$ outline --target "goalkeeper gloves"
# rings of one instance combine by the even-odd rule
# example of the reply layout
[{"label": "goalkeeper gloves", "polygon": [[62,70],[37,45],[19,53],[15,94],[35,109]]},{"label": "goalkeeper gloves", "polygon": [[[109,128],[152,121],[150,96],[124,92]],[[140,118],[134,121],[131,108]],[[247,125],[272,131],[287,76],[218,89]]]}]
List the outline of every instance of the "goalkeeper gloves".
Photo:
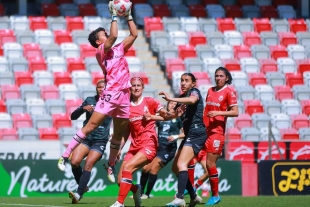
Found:
[{"label": "goalkeeper gloves", "polygon": [[113,5],[113,1],[109,1],[108,7],[111,17],[112,21],[116,21],[117,19],[117,12]]}]

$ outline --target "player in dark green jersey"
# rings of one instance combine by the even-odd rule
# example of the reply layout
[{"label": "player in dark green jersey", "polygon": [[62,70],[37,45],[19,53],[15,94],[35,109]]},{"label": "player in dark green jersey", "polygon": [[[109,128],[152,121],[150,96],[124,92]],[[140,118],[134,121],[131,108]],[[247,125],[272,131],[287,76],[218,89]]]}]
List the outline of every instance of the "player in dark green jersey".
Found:
[{"label": "player in dark green jersey", "polygon": [[[157,179],[157,173],[164,167],[174,158],[177,148],[177,139],[183,139],[184,137],[182,126],[183,128],[181,118],[174,119],[165,121],[156,121],[156,125],[158,129],[158,140],[159,144],[157,153],[155,159],[149,164],[142,168],[142,174],[140,178],[141,191],[142,195],[141,194],[141,199],[148,199]],[[177,103],[171,101],[167,103],[167,111],[173,111]],[[147,182],[147,189],[144,195],[144,189]],[[180,130],[182,131],[180,134]]]},{"label": "player in dark green jersey", "polygon": [[[90,134],[87,137],[73,152],[71,158],[71,162],[72,170],[73,174],[78,186],[77,192],[69,192],[69,196],[72,200],[72,204],[77,204],[82,197],[83,193],[88,190],[87,184],[90,179],[91,171],[96,162],[100,160],[105,150],[107,142],[109,141],[110,133],[110,125],[113,117],[107,117],[101,125]],[[97,95],[95,96],[87,97],[84,101],[71,115],[71,119],[74,120],[78,119],[83,113],[86,113],[86,118],[82,125],[85,126],[89,120],[94,110],[94,108],[99,98],[99,94],[104,90],[105,86],[105,81],[102,79],[97,82],[96,89]],[[82,171],[80,164],[85,157],[87,157]]]}]

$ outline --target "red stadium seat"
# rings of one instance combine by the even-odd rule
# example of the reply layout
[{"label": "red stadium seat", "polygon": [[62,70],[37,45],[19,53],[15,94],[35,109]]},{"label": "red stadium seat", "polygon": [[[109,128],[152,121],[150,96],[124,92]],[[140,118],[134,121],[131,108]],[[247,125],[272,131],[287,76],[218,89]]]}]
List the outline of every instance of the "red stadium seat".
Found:
[{"label": "red stadium seat", "polygon": [[302,76],[304,72],[310,72],[310,59],[305,59],[301,60],[295,60],[296,63],[298,67],[298,72],[302,74]]},{"label": "red stadium seat", "polygon": [[247,57],[252,57],[252,55],[251,51],[249,47],[245,45],[240,45],[232,47],[234,48],[234,57],[238,59],[244,58]]},{"label": "red stadium seat", "polygon": [[229,6],[224,6],[225,11],[227,19],[228,18],[239,18],[243,17],[243,13],[240,7],[236,5],[227,5]]},{"label": "red stadium seat", "polygon": [[20,91],[18,86],[16,85],[2,85],[1,88],[1,96],[3,100],[12,99],[17,99],[21,97]]},{"label": "red stadium seat", "polygon": [[97,11],[93,4],[80,4],[78,5],[79,9],[79,14],[84,17],[85,16],[97,16]]},{"label": "red stadium seat", "polygon": [[219,0],[201,0],[201,2],[203,5],[214,4],[220,4]]},{"label": "red stadium seat", "polygon": [[31,72],[27,71],[17,71],[15,72],[14,73],[15,79],[15,83],[19,86],[21,86],[23,84],[33,84],[33,78]]},{"label": "red stadium seat", "polygon": [[62,4],[70,3],[74,3],[73,0],[55,0],[55,2],[57,5]]},{"label": "red stadium seat", "polygon": [[238,59],[222,59],[222,63],[224,67],[228,69],[230,71],[241,71],[241,67],[240,63]]},{"label": "red stadium seat", "polygon": [[248,76],[249,84],[253,86],[254,87],[259,84],[267,84],[267,81],[264,73],[248,73]]},{"label": "red stadium seat", "polygon": [[310,150],[310,145],[309,141],[305,142],[301,142],[299,141],[297,142],[290,142],[289,148],[290,150],[290,160],[301,160],[306,161],[310,160],[310,153],[307,152]]},{"label": "red stadium seat", "polygon": [[293,97],[293,93],[291,89],[291,87],[287,86],[274,86],[275,98],[279,100],[280,101],[282,101],[284,99],[292,99]]},{"label": "red stadium seat", "polygon": [[204,6],[200,5],[189,5],[188,8],[189,8],[190,16],[197,17],[197,18],[202,17],[200,18],[205,18],[207,17],[207,13]]},{"label": "red stadium seat", "polygon": [[33,126],[31,116],[28,114],[12,114],[12,118],[13,126],[17,131],[20,128],[31,128]]},{"label": "red stadium seat", "polygon": [[1,44],[0,47],[0,56],[4,56],[3,48]]},{"label": "red stadium seat", "polygon": [[244,127],[252,127],[252,120],[250,115],[248,114],[239,114],[239,116],[234,118],[234,122],[235,128],[236,126],[239,130],[240,129]]},{"label": "red stadium seat", "polygon": [[285,74],[286,80],[286,84],[291,87],[293,87],[295,85],[303,85],[304,83],[303,77],[302,74],[298,73],[287,73]]},{"label": "red stadium seat", "polygon": [[79,99],[75,100],[68,100],[64,101],[66,102],[66,112],[68,115],[72,115],[70,114],[75,110],[82,104],[83,100]]},{"label": "red stadium seat", "polygon": [[149,82],[150,84],[149,79],[146,73],[144,72],[132,72],[130,73],[131,77],[138,77],[142,79],[145,85],[149,84]]},{"label": "red stadium seat", "polygon": [[243,40],[245,45],[249,46],[249,47],[253,45],[261,44],[261,39],[258,33],[256,32],[242,32]]},{"label": "red stadium seat", "polygon": [[241,133],[239,129],[237,128],[228,128],[226,135],[228,140],[233,141],[237,140],[241,140]]},{"label": "red stadium seat", "polygon": [[304,20],[305,19],[290,19],[288,20],[290,27],[290,31],[296,34],[298,32],[306,32],[307,30],[307,25]]},{"label": "red stadium seat", "polygon": [[288,53],[286,49],[287,48],[282,45],[271,45],[273,46],[269,46],[271,57],[272,58],[276,60],[281,57],[288,57]]},{"label": "red stadium seat", "polygon": [[206,37],[203,32],[188,32],[187,35],[188,35],[189,43],[194,46],[198,45],[199,44],[207,44],[207,40]]},{"label": "red stadium seat", "polygon": [[164,26],[162,22],[161,17],[146,17],[144,18],[144,22],[145,28],[144,26],[145,33],[148,39],[150,37],[151,31],[160,31],[164,30]]},{"label": "red stadium seat", "polygon": [[297,41],[296,35],[294,33],[290,32],[280,32],[278,33],[279,39],[280,44],[286,47],[290,44],[298,44]]},{"label": "red stadium seat", "polygon": [[178,58],[167,58],[166,61],[166,77],[167,75],[168,79],[171,79],[172,77],[172,72],[175,71],[184,71],[186,70],[185,65],[182,59]]},{"label": "red stadium seat", "polygon": [[261,104],[260,100],[244,100],[243,102],[244,104],[245,112],[251,116],[252,114],[257,113],[263,113],[264,111],[264,109],[262,103]]},{"label": "red stadium seat", "polygon": [[249,142],[236,141],[232,142],[227,142],[226,148],[225,159],[228,160],[239,160],[243,162],[252,162],[252,164],[255,160],[254,155],[255,157],[254,148],[254,144],[253,142]]},{"label": "red stadium seat", "polygon": [[154,18],[155,17],[169,17],[171,16],[171,12],[170,9],[167,4],[157,4],[153,5]]},{"label": "red stadium seat", "polygon": [[42,140],[59,140],[57,129],[53,128],[40,128],[38,129],[39,135],[39,139]]},{"label": "red stadium seat", "polygon": [[280,5],[291,5],[289,4],[293,1],[289,0],[273,0],[272,3],[275,7],[279,6]]},{"label": "red stadium seat", "polygon": [[45,100],[52,99],[59,99],[60,96],[59,95],[58,87],[54,85],[42,85],[44,86],[40,86],[41,92],[41,98]]},{"label": "red stadium seat", "polygon": [[125,54],[126,57],[134,56],[135,58],[136,54],[136,51],[134,47],[135,46],[131,46]]},{"label": "red stadium seat", "polygon": [[2,128],[4,129],[0,129],[0,140],[18,140],[18,134],[16,130],[12,128]]},{"label": "red stadium seat", "polygon": [[[280,142],[278,141],[276,146],[274,142],[271,143],[271,159],[274,160],[280,160],[281,158],[280,154],[283,154],[282,155],[282,158],[286,159],[286,143],[284,142]],[[263,160],[268,160],[269,158],[269,142],[264,141],[260,141],[258,144],[257,148],[258,152],[258,158],[257,156],[258,161]],[[279,149],[279,150],[278,150],[277,146],[278,144]],[[279,151],[280,149],[280,153],[279,153]]]},{"label": "red stadium seat", "polygon": [[307,115],[305,114],[293,114],[295,115],[290,115],[291,122],[292,124],[292,128],[297,129],[295,130],[299,130],[299,129],[304,127],[305,128],[309,128],[310,126],[310,121]]},{"label": "red stadium seat", "polygon": [[16,42],[16,39],[15,34],[13,30],[5,29],[4,30],[0,30],[0,45],[3,45],[5,43],[12,42]]},{"label": "red stadium seat", "polygon": [[[212,85],[212,83],[210,79],[197,79],[196,83],[196,87],[198,88],[203,85]],[[203,98],[205,98],[204,96]]]},{"label": "red stadium seat", "polygon": [[255,5],[255,4],[254,0],[237,0],[237,3],[240,7],[246,5]]},{"label": "red stadium seat", "polygon": [[301,99],[300,104],[302,108],[302,113],[307,115],[308,117],[310,114],[310,100],[302,100]]},{"label": "red stadium seat", "polygon": [[0,3],[0,16],[4,16],[5,14],[5,6],[4,8],[3,4]]},{"label": "red stadium seat", "polygon": [[84,30],[84,25],[83,18],[79,16],[74,17],[70,17],[68,16],[64,19],[66,19],[67,29],[67,30],[71,32],[71,31],[76,30]]},{"label": "red stadium seat", "polygon": [[104,79],[105,78],[103,74],[103,72],[99,71],[95,71],[91,72],[92,79],[92,82],[95,86],[100,79]]},{"label": "red stadium seat", "polygon": [[72,123],[70,119],[70,116],[67,114],[52,114],[53,126],[57,129],[61,127],[72,127]]},{"label": "red stadium seat", "polygon": [[193,75],[199,80],[207,80],[205,79],[210,80],[210,78],[207,72],[192,72]]},{"label": "red stadium seat", "polygon": [[32,74],[34,71],[43,70],[47,70],[47,65],[44,58],[43,58],[39,56],[37,57],[31,57],[28,59],[29,69],[29,70]]},{"label": "red stadium seat", "polygon": [[34,30],[39,29],[47,29],[48,27],[46,19],[44,16],[39,16],[33,17],[35,16],[31,16],[27,19],[29,19],[30,29],[34,31]]},{"label": "red stadium seat", "polygon": [[272,31],[272,27],[270,22],[268,18],[253,18],[254,30],[255,31],[259,33],[263,31]]},{"label": "red stadium seat", "polygon": [[72,83],[72,79],[71,78],[70,73],[66,72],[56,72],[52,73],[54,74],[54,84],[57,86],[59,86],[59,84],[70,84]]},{"label": "red stadium seat", "polygon": [[279,16],[277,9],[274,6],[268,5],[264,6],[260,6],[260,11],[262,19],[263,18],[278,18]]},{"label": "red stadium seat", "polygon": [[261,72],[265,74],[268,72],[276,72],[278,71],[277,62],[273,59],[260,59],[259,61],[261,69]]},{"label": "red stadium seat", "polygon": [[96,50],[96,49],[89,44],[81,44],[80,46],[80,50],[81,58],[85,59],[87,57],[94,57]]},{"label": "red stadium seat", "polygon": [[23,53],[24,57],[28,59],[28,58],[33,57],[42,57],[42,54],[39,44],[35,43],[25,43],[27,44],[23,44]]},{"label": "red stadium seat", "polygon": [[280,133],[281,139],[285,141],[292,140],[299,140],[299,135],[297,130],[292,128],[288,129],[280,129]]},{"label": "red stadium seat", "polygon": [[5,100],[0,99],[0,112],[6,112],[4,113],[8,112],[6,110],[6,105],[4,101]]},{"label": "red stadium seat", "polygon": [[41,7],[42,15],[47,16],[60,16],[60,12],[57,5],[52,3],[48,4],[41,4]]},{"label": "red stadium seat", "polygon": [[73,58],[68,58],[66,59],[67,63],[67,72],[71,73],[72,71],[79,70],[85,70],[85,65],[82,59],[80,58],[75,58],[71,57]]},{"label": "red stadium seat", "polygon": [[196,51],[194,46],[190,45],[179,45],[178,47],[179,57],[183,59],[191,57],[197,57],[196,55]]},{"label": "red stadium seat", "polygon": [[64,43],[72,42],[72,37],[70,32],[65,30],[56,30],[55,29],[54,34],[55,43],[59,44]]},{"label": "red stadium seat", "polygon": [[236,30],[234,22],[235,21],[231,18],[218,18],[216,19],[218,26],[218,30],[222,32],[232,30]]}]

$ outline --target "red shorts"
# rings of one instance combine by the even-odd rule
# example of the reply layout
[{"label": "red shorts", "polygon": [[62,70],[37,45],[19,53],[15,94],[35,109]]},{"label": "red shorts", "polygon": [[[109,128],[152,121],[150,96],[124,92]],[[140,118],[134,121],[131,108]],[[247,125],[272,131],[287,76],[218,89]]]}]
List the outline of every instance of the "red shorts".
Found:
[{"label": "red shorts", "polygon": [[220,154],[222,153],[222,148],[223,150],[225,137],[223,134],[212,133],[210,134],[209,132],[208,137],[206,143],[206,148],[207,153],[212,153],[221,155]]},{"label": "red shorts", "polygon": [[123,89],[125,90],[117,91],[103,91],[96,105],[95,110],[97,112],[110,116],[120,118],[129,118],[130,100],[130,93],[129,89]]},{"label": "red shorts", "polygon": [[124,158],[124,161],[128,161],[130,159],[139,152],[143,153],[146,157],[149,162],[153,162],[151,161],[156,157],[157,151],[157,145],[151,142],[150,143],[150,144],[143,146],[139,148],[136,148],[132,147],[132,144],[130,147]]},{"label": "red shorts", "polygon": [[205,147],[202,147],[204,148],[200,151],[196,157],[197,162],[201,163],[202,161],[206,160],[207,156],[207,152]]}]

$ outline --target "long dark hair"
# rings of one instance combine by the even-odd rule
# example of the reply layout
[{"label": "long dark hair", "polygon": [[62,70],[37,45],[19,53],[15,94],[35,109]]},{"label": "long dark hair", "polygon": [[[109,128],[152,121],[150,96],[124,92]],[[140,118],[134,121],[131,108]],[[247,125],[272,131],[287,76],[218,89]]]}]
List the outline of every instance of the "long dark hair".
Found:
[{"label": "long dark hair", "polygon": [[223,71],[228,78],[228,80],[224,83],[228,84],[231,84],[233,79],[230,72],[229,72],[227,68],[223,67],[220,67],[216,69],[215,74],[219,71]]},{"label": "long dark hair", "polygon": [[188,76],[190,76],[192,80],[192,82],[197,82],[197,80],[195,76],[191,73],[184,73],[180,76],[182,77],[183,75]]}]

